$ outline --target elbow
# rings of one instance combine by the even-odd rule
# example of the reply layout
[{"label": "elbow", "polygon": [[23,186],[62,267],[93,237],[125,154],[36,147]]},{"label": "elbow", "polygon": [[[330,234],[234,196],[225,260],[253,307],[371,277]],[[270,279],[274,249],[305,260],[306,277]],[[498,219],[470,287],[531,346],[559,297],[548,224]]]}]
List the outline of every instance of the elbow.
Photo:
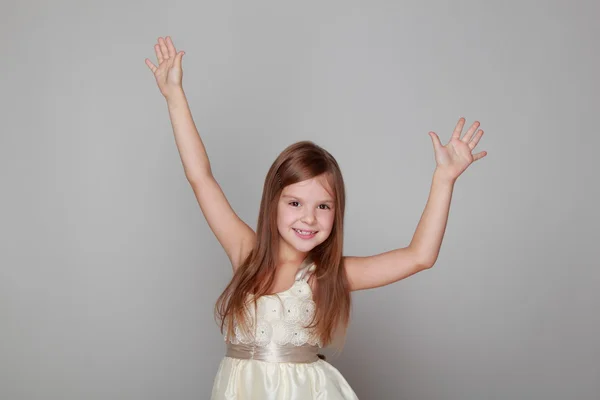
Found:
[{"label": "elbow", "polygon": [[422,262],[424,263],[419,263],[419,269],[422,270],[427,270],[433,267],[433,263],[428,263]]},{"label": "elbow", "polygon": [[437,255],[433,257],[429,256],[429,257],[426,256],[420,257],[418,263],[419,265],[423,270],[432,268],[435,264],[437,260]]},{"label": "elbow", "polygon": [[416,262],[420,269],[424,270],[432,268],[436,261],[439,253],[434,253],[420,250],[413,247],[413,258]]}]

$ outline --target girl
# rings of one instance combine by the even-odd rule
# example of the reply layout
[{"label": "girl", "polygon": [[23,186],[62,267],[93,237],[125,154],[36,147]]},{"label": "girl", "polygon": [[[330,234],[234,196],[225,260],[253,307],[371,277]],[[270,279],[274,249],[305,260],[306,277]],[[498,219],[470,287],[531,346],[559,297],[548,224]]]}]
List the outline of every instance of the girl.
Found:
[{"label": "girl", "polygon": [[269,170],[265,179],[256,233],[235,214],[212,174],[209,160],[192,118],[182,86],[182,52],[177,52],[170,37],[161,38],[155,46],[159,67],[146,58],[146,63],[154,75],[161,93],[166,99],[177,145],[186,174],[208,224],[227,254],[233,268],[233,278],[219,298],[215,308],[227,346],[227,353],[220,363],[212,392],[212,399],[357,399],[356,395],[339,371],[318,355],[319,348],[331,343],[337,328],[344,330],[348,323],[350,308],[350,291],[385,286],[432,267],[437,259],[446,225],[453,187],[458,177],[472,162],[486,156],[486,152],[471,154],[483,134],[476,121],[461,139],[465,120],[460,118],[449,143],[442,146],[436,133],[430,132],[437,164],[427,205],[409,246],[369,257],[346,257],[342,255],[345,196],[344,183],[337,162],[326,150],[309,141],[292,144],[279,155]]}]

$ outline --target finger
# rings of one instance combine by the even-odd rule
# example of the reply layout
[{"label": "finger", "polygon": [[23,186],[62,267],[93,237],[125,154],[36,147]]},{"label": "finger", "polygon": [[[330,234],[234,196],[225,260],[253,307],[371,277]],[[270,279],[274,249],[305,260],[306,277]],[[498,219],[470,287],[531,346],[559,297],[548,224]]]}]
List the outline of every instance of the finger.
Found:
[{"label": "finger", "polygon": [[452,139],[457,138],[455,139],[460,139],[460,135],[464,126],[465,122],[465,118],[461,117],[458,122],[454,130],[452,135]]},{"label": "finger", "polygon": [[159,65],[162,63],[163,59],[159,44],[155,44],[155,46],[154,47],[157,58]]},{"label": "finger", "polygon": [[441,147],[443,147],[439,138],[436,133],[431,131],[429,134],[433,142],[434,147],[436,150]]},{"label": "finger", "polygon": [[174,66],[181,69],[181,66],[182,58],[185,53],[184,51],[180,51],[175,58],[174,62]]},{"label": "finger", "polygon": [[477,129],[480,125],[479,121],[475,121],[466,133],[461,140],[465,143],[469,143]]},{"label": "finger", "polygon": [[169,59],[169,55],[167,47],[163,38],[161,37],[159,37],[159,43],[162,55],[164,60],[168,60]]},{"label": "finger", "polygon": [[486,150],[481,152],[474,155],[473,156],[473,161],[476,161],[486,156],[487,154]]},{"label": "finger", "polygon": [[171,38],[168,36],[167,35],[166,42],[166,43],[170,59],[175,57],[177,53],[174,45]]},{"label": "finger", "polygon": [[153,73],[157,70],[157,68],[149,59],[145,59],[145,62],[146,64],[150,69]]},{"label": "finger", "polygon": [[472,150],[476,147],[478,143],[484,132],[483,130],[479,130],[472,140],[468,143],[469,148]]}]

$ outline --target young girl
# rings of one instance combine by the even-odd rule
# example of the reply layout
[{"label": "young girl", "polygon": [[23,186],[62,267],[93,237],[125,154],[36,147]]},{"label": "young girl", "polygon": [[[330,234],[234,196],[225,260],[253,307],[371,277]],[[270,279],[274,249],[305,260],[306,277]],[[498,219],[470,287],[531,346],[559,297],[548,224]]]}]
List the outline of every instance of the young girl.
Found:
[{"label": "young girl", "polygon": [[390,284],[433,266],[437,258],[445,229],[454,182],[472,162],[486,156],[486,152],[471,154],[483,134],[476,121],[461,139],[465,120],[460,118],[449,143],[443,147],[436,133],[430,132],[437,164],[427,205],[409,246],[369,257],[347,257],[342,255],[345,197],[344,182],[336,160],[328,152],[312,142],[305,141],[292,144],[279,155],[269,170],[265,179],[256,233],[235,214],[212,174],[209,160],[192,118],[182,86],[182,52],[177,52],[171,39],[158,38],[155,49],[159,67],[146,58],[146,63],[153,73],[162,95],[166,98],[176,142],[186,174],[209,226],[223,247],[233,266],[233,278],[217,301],[216,309],[227,346],[226,355],[220,363],[212,392],[212,399],[357,399],[356,395],[339,371],[317,354],[320,348],[331,343],[337,328],[347,326],[350,309],[350,291],[379,287]]}]

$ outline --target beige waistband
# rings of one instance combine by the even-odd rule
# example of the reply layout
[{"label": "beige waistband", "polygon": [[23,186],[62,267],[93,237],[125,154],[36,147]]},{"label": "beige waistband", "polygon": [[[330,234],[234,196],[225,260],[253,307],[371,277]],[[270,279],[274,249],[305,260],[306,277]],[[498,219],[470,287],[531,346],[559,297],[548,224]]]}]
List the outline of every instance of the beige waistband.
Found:
[{"label": "beige waistband", "polygon": [[229,357],[243,359],[251,359],[270,362],[310,363],[319,360],[318,352],[319,346],[308,345],[296,346],[291,344],[283,345],[270,344],[266,346],[261,346],[241,344],[233,344],[228,342],[226,356]]}]

